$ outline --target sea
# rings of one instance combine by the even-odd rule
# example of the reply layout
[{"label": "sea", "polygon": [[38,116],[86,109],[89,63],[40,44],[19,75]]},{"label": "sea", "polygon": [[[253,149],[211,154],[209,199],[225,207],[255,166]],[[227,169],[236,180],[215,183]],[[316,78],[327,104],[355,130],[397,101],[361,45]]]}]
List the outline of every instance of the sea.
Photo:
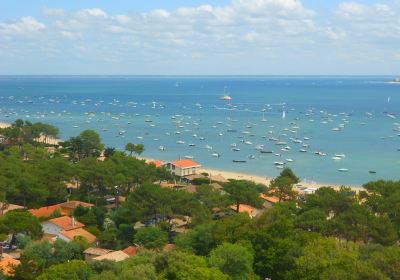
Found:
[{"label": "sea", "polygon": [[[287,165],[303,180],[329,184],[356,186],[379,179],[400,180],[400,84],[388,83],[395,77],[381,76],[127,76],[0,76],[0,121],[10,123],[18,119],[49,123],[59,127],[61,139],[68,139],[86,129],[92,129],[100,133],[104,145],[123,150],[126,143],[131,142],[144,144],[145,150],[142,156],[167,161],[186,158],[192,158],[207,168],[246,173],[274,178]],[[229,96],[231,100],[220,100],[223,95]]]}]

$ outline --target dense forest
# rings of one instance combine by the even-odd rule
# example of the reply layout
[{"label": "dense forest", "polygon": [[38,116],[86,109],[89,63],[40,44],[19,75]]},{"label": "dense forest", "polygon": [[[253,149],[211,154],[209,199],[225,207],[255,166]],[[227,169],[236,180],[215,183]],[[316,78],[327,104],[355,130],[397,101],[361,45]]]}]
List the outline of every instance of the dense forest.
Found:
[{"label": "dense forest", "polygon": [[[133,279],[209,280],[230,279],[234,280],[257,279],[370,279],[400,279],[400,181],[379,180],[367,183],[359,191],[346,187],[335,189],[328,187],[318,189],[315,193],[302,195],[293,187],[300,179],[287,168],[267,186],[247,181],[229,180],[216,189],[211,180],[194,180],[195,191],[188,192],[184,187],[164,187],[161,182],[178,185],[179,178],[173,176],[163,167],[158,168],[135,157],[142,153],[145,147],[129,142],[123,152],[103,145],[96,131],[87,130],[55,146],[36,139],[58,136],[58,129],[50,125],[17,120],[10,128],[0,129],[3,140],[0,153],[0,200],[3,208],[10,204],[22,205],[26,209],[10,211],[0,217],[0,236],[3,241],[10,235],[15,236],[15,244],[21,253],[19,265],[13,268],[12,273],[1,275],[0,279],[81,279],[94,280]],[[86,262],[83,251],[92,245],[82,238],[77,238],[70,242],[59,240],[52,242],[43,239],[41,220],[26,210],[63,202],[68,200],[78,200],[94,204],[91,208],[79,206],[74,209],[72,216],[85,225],[85,229],[96,236],[97,247],[113,250],[134,246],[138,249],[136,254],[120,262],[106,261]],[[262,210],[259,215],[252,217],[240,211],[242,203]],[[259,194],[272,194],[278,198],[277,202],[267,206]],[[107,200],[109,196],[117,198],[115,208],[109,209]],[[185,230],[177,230],[176,221],[186,220]]]}]

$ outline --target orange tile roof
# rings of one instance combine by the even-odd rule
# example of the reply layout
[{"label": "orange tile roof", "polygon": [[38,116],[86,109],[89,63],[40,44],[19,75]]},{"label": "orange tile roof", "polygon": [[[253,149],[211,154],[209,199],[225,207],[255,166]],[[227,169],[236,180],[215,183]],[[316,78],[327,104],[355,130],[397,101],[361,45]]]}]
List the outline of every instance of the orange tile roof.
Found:
[{"label": "orange tile roof", "polygon": [[59,204],[47,206],[36,209],[29,209],[28,211],[33,215],[39,218],[46,218],[51,216],[55,211],[60,211],[61,213],[61,208],[75,209],[78,205],[89,208],[95,205],[89,203],[78,201],[68,201]]},{"label": "orange tile roof", "polygon": [[70,231],[68,230],[70,230],[84,227],[85,225],[75,220],[75,225],[73,225],[73,220],[71,217],[67,216],[61,216],[63,217],[59,217],[51,219],[48,221],[58,226],[64,230]]},{"label": "orange tile roof", "polygon": [[136,255],[137,251],[137,247],[134,246],[130,246],[128,247],[123,250],[122,251],[126,254],[130,256]]},{"label": "orange tile roof", "polygon": [[70,240],[74,240],[75,237],[81,237],[85,238],[87,242],[92,243],[94,243],[96,240],[96,236],[95,236],[84,229],[82,228],[76,228],[74,229],[68,230],[64,230],[60,231],[60,235],[61,234]]},{"label": "orange tile roof", "polygon": [[149,165],[151,164],[155,165],[156,169],[157,168],[164,165],[164,162],[162,161],[156,160],[152,160],[154,161],[148,161],[145,163]]},{"label": "orange tile roof", "polygon": [[277,203],[279,202],[279,198],[274,196],[268,196],[263,193],[260,193],[260,198],[261,198],[268,201],[272,203]]},{"label": "orange tile roof", "polygon": [[200,164],[192,160],[188,159],[183,159],[181,160],[177,160],[172,162],[172,164],[181,168],[186,168],[202,166]]},{"label": "orange tile roof", "polygon": [[30,209],[28,210],[30,213],[38,218],[46,218],[52,215],[55,211],[60,210],[60,207],[57,205],[50,205],[52,206],[47,206],[36,209]]},{"label": "orange tile roof", "polygon": [[0,269],[3,273],[4,275],[9,276],[13,275],[14,267],[18,266],[20,263],[20,261],[12,258],[12,257],[7,254],[5,254],[3,253],[1,257],[0,264]]},{"label": "orange tile roof", "polygon": [[[240,204],[239,207],[239,212],[242,213],[248,213],[249,215],[253,215],[252,214],[254,210],[254,208],[248,205],[244,204]],[[236,205],[231,205],[230,208],[236,211],[237,208]]]}]

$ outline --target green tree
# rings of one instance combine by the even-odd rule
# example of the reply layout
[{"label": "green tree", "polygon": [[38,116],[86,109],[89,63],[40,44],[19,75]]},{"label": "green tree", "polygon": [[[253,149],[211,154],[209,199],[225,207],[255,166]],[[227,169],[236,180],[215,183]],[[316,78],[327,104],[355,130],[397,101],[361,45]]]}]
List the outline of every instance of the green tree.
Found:
[{"label": "green tree", "polygon": [[208,266],[205,258],[197,256],[187,253],[175,250],[167,254],[163,254],[159,256],[156,261],[156,266],[157,270],[161,272],[158,278],[165,279],[188,280],[197,280],[195,279],[204,280],[227,280],[228,276],[216,268]]},{"label": "green tree", "polygon": [[47,267],[51,265],[52,261],[52,246],[46,241],[36,241],[38,242],[33,242],[27,245],[21,255],[21,264],[15,268],[15,279],[24,279],[28,280],[32,279],[36,279],[37,275],[43,272]]},{"label": "green tree", "polygon": [[229,183],[224,184],[223,188],[229,195],[230,200],[235,204],[236,208],[236,212],[239,212],[239,208],[240,204],[247,204],[258,207],[262,205],[259,195],[259,191],[257,185],[253,182],[248,181],[244,180],[230,180]]},{"label": "green tree", "polygon": [[142,144],[136,144],[135,147],[135,153],[140,156],[143,152],[144,150],[144,145]]},{"label": "green tree", "polygon": [[239,280],[256,279],[252,267],[254,258],[252,252],[247,248],[241,245],[237,244],[224,243],[212,251],[209,258],[209,262],[212,267],[216,267],[224,273],[229,275],[230,279],[235,280]]},{"label": "green tree", "polygon": [[120,240],[117,239],[117,230],[113,227],[111,227],[101,232],[97,239],[101,246],[102,247],[109,249],[114,249],[119,248],[120,244]]},{"label": "green tree", "polygon": [[10,233],[14,234],[23,233],[28,234],[31,238],[36,239],[40,238],[43,234],[41,225],[38,219],[26,210],[15,210],[7,213],[7,214],[0,218],[0,232],[9,234]]},{"label": "green tree", "polygon": [[73,260],[73,261],[60,264],[54,265],[45,270],[45,272],[36,279],[40,280],[89,280],[92,273],[89,266],[83,261],[77,260]]},{"label": "green tree", "polygon": [[128,142],[125,146],[125,150],[129,152],[131,157],[132,155],[135,151],[136,148],[134,143],[129,142],[129,144]]},{"label": "green tree", "polygon": [[146,248],[153,249],[159,249],[163,247],[167,242],[167,240],[168,236],[166,232],[157,227],[143,227],[145,228],[138,229],[134,237],[134,242],[138,244],[144,245]]}]

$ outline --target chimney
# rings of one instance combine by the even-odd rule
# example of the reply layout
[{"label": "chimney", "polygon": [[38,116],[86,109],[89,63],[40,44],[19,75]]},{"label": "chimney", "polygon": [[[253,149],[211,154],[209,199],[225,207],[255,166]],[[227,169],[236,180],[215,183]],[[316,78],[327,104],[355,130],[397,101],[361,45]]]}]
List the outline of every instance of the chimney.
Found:
[{"label": "chimney", "polygon": [[75,227],[76,225],[75,218],[76,217],[72,216],[72,227]]}]

